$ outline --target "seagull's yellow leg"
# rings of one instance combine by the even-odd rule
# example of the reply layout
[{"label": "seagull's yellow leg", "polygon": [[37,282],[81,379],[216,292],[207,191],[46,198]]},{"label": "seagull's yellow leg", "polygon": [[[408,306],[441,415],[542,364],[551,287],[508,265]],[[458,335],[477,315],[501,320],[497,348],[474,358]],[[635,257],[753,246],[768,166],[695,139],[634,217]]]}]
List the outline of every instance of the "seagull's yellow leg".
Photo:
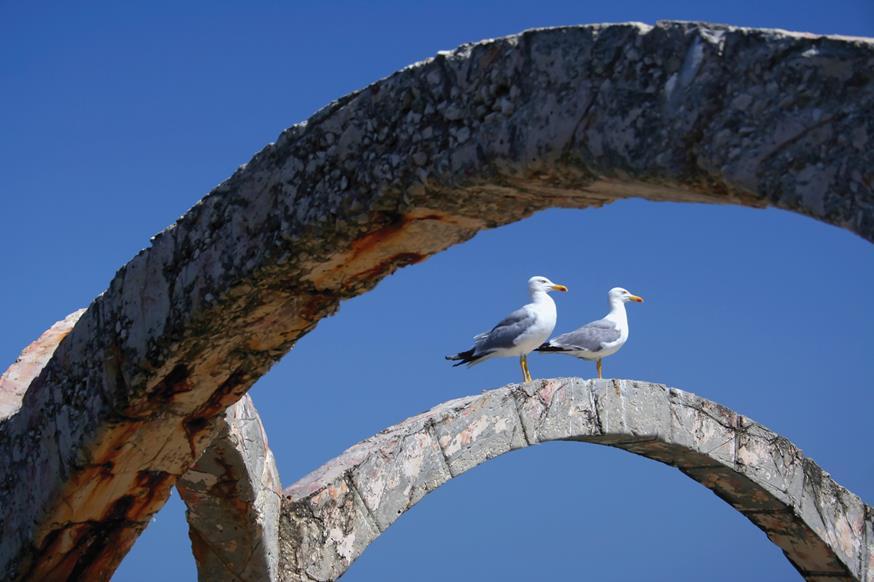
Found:
[{"label": "seagull's yellow leg", "polygon": [[527,355],[522,355],[520,358],[521,365],[523,370],[523,382],[531,382],[532,378],[527,364]]},{"label": "seagull's yellow leg", "polygon": [[597,361],[596,359],[596,363],[598,378],[602,380],[602,359],[598,359]]}]

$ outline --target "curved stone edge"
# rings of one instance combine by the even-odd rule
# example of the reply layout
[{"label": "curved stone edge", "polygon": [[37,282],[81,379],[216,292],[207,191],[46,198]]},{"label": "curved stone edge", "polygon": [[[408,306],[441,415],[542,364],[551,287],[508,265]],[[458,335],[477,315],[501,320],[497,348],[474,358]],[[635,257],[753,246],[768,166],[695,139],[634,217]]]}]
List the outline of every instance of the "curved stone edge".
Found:
[{"label": "curved stone edge", "polygon": [[874,45],[872,41],[688,23],[629,24],[544,29],[465,46],[408,68],[328,106],[305,123],[292,127],[166,230],[121,270],[82,316],[24,396],[19,412],[0,423],[0,504],[6,511],[0,527],[0,578],[107,578],[181,476],[211,441],[220,415],[322,318],[333,313],[341,300],[364,292],[393,271],[467,239],[480,230],[513,222],[547,207],[593,207],[634,195],[656,200],[720,202],[791,209],[874,239],[874,149],[868,144],[874,133]]},{"label": "curved stone edge", "polygon": [[84,312],[84,308],[73,312],[65,318],[55,323],[38,338],[24,348],[16,360],[0,377],[0,421],[17,413],[21,407],[22,400],[30,385],[51,358],[60,342],[68,335]]},{"label": "curved stone edge", "polygon": [[278,523],[282,491],[277,467],[259,416],[250,397],[246,395],[226,411],[218,433],[211,444],[197,462],[177,481],[176,486],[187,508],[186,514],[200,581],[231,580],[272,581],[277,579],[278,553]]},{"label": "curved stone edge", "polygon": [[873,555],[871,507],[840,485],[784,437],[718,404],[672,387],[630,380],[584,380],[568,378],[513,385],[445,403],[359,443],[285,490],[280,523],[280,580],[321,581],[337,579],[375,538],[428,493],[447,481],[496,456],[526,446],[556,440],[573,440],[612,446],[674,466],[715,493],[759,527],[807,580],[870,580]]}]

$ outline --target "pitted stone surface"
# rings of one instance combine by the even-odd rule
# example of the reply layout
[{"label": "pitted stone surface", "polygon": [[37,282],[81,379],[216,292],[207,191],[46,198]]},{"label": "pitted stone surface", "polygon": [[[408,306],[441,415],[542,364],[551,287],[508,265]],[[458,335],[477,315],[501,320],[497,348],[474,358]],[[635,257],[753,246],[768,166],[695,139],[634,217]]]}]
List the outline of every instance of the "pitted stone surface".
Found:
[{"label": "pitted stone surface", "polygon": [[504,453],[527,445],[523,428],[519,419],[513,394],[508,390],[502,391],[498,390],[487,393],[457,409],[453,414],[434,419],[433,430],[451,474],[456,476],[489,459]]},{"label": "pitted stone surface", "polygon": [[671,464],[710,489],[757,525],[807,579],[868,580],[870,569],[871,507],[839,485],[790,442],[762,426],[715,403],[675,388],[633,380],[585,380],[571,378],[544,380],[492,390],[477,396],[451,401],[401,423],[357,445],[288,488],[284,494],[280,532],[280,579],[288,581],[321,581],[337,579],[380,533],[429,491],[462,472],[515,448],[555,440],[574,440],[608,445]]},{"label": "pitted stone surface", "polygon": [[[874,240],[874,90],[874,42],[866,40],[699,24],[669,23],[597,25],[534,31],[461,47],[410,67],[327,106],[306,122],[288,129],[165,231],[115,275],[107,290],[91,304],[24,395],[19,412],[0,421],[0,501],[5,513],[0,529],[0,578],[107,578],[166,497],[174,482],[196,461],[214,435],[223,412],[299,339],[347,298],[366,291],[397,268],[420,261],[485,229],[513,222],[548,207],[596,207],[624,197],[772,206],[800,212]],[[721,464],[733,459],[735,445],[719,440],[733,429],[720,417],[677,408],[670,428],[692,440],[698,430],[710,436],[683,460],[690,470],[716,446]],[[449,459],[461,469],[479,457]]]},{"label": "pitted stone surface", "polygon": [[204,582],[224,580],[268,581],[277,579],[278,551],[278,529],[281,489],[278,471],[258,414],[250,398],[248,394],[227,410],[216,437],[198,461],[175,484],[186,505],[190,536],[198,571],[198,579]]},{"label": "pitted stone surface", "polygon": [[426,494],[452,477],[441,449],[431,432],[426,430],[409,435],[403,433],[382,435],[377,446],[379,455],[370,455],[351,473],[352,481],[372,515],[380,531],[387,527],[408,507],[417,502]]}]

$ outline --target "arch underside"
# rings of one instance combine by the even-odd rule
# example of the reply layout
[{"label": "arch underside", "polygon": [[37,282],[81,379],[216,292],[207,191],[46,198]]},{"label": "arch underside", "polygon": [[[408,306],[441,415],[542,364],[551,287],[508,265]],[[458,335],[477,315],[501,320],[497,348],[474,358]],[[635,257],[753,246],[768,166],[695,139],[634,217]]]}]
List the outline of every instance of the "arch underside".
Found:
[{"label": "arch underside", "polygon": [[546,207],[595,207],[624,197],[772,206],[799,212],[874,240],[874,90],[874,43],[867,40],[667,21],[653,26],[630,24],[580,26],[536,31],[462,47],[398,72],[324,108],[305,123],[289,128],[118,271],[106,292],[95,299],[32,379],[4,378],[0,432],[0,474],[16,476],[1,483],[0,578],[108,578],[181,475],[193,465],[219,429],[223,412],[322,318],[335,312],[340,301],[364,292],[393,271],[472,237],[477,231],[516,221]]},{"label": "arch underside", "polygon": [[280,580],[323,581],[338,578],[378,535],[432,490],[473,467],[512,450],[554,440],[570,440],[612,446],[673,466],[711,490],[763,530],[807,580],[867,580],[872,567],[872,510],[855,495],[843,488],[789,441],[734,411],[685,391],[650,383],[627,380],[583,380],[568,377],[515,385],[448,402],[392,427],[356,445],[285,490],[280,521]]}]

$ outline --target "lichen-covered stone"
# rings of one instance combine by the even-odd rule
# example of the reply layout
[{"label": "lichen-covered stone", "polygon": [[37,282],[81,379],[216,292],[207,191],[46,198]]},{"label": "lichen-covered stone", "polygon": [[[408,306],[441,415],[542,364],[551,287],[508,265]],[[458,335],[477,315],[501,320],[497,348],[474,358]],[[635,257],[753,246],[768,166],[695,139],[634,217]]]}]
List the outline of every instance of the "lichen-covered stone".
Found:
[{"label": "lichen-covered stone", "polygon": [[[0,531],[0,578],[106,577],[166,498],[169,488],[199,457],[214,435],[223,413],[303,335],[336,310],[341,300],[365,292],[393,270],[422,260],[485,229],[516,221],[547,207],[596,207],[626,197],[771,206],[800,212],[874,240],[874,147],[874,41],[702,24],[665,23],[579,26],[535,31],[461,47],[405,69],[337,101],[282,134],[166,230],[116,274],[105,293],[95,299],[28,388],[17,413],[0,420],[0,505],[5,509]],[[719,463],[734,463],[735,449],[718,441],[724,430],[703,411],[687,410],[672,394],[673,428],[699,447],[681,462],[687,469],[719,446]],[[693,438],[698,430],[713,431],[708,442]]]},{"label": "lichen-covered stone", "polygon": [[347,475],[342,474],[313,494],[299,499],[292,493],[283,498],[280,522],[280,580],[304,580],[327,581],[338,578],[379,534],[380,530],[361,497]]}]

